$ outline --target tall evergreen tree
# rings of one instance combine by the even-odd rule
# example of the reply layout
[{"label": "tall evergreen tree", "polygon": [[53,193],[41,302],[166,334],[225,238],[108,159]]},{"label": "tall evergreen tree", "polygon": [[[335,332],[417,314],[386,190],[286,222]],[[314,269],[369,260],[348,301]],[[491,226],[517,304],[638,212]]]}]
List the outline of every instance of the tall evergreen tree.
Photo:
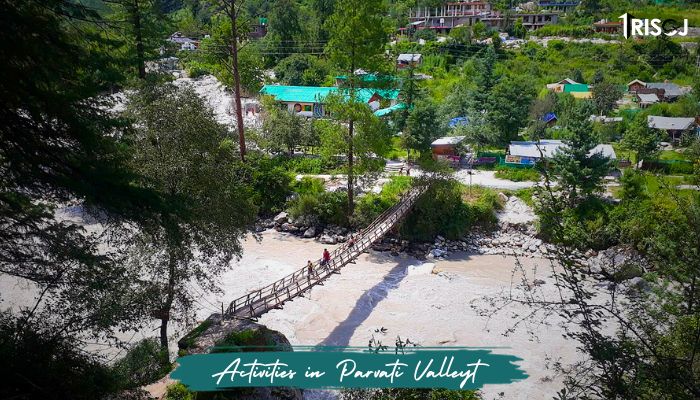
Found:
[{"label": "tall evergreen tree", "polygon": [[[356,90],[358,86],[358,78],[355,74],[356,69],[375,70],[384,63],[383,52],[388,34],[388,28],[384,17],[385,13],[385,2],[378,0],[370,0],[358,2],[353,0],[338,0],[334,9],[334,14],[326,21],[326,27],[330,33],[330,38],[326,48],[332,62],[347,75],[346,88],[351,102],[355,102]],[[351,214],[354,207],[354,122],[353,113],[347,113],[348,134],[346,140],[348,144],[347,158],[348,186],[348,209]]]},{"label": "tall evergreen tree", "polygon": [[602,179],[608,172],[610,168],[610,159],[597,152],[591,152],[597,145],[587,107],[580,105],[574,109],[574,113],[570,117],[564,142],[567,145],[552,157],[552,171],[558,184],[557,190],[566,196],[563,200],[570,207],[574,207],[582,201],[599,192],[602,188]]}]

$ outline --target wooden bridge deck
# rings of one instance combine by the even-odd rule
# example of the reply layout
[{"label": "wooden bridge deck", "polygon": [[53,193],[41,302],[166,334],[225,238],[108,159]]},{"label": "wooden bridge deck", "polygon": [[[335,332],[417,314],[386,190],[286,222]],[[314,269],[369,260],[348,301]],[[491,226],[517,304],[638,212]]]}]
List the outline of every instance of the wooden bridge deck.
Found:
[{"label": "wooden bridge deck", "polygon": [[234,300],[230,303],[225,313],[225,318],[256,318],[274,308],[279,308],[286,302],[308,291],[313,287],[322,283],[354,259],[393,228],[405,216],[415,203],[418,198],[425,192],[426,186],[415,186],[402,196],[400,201],[379,216],[356,237],[354,246],[349,247],[347,242],[341,245],[331,253],[331,259],[328,265],[322,266],[317,260],[314,264],[313,273],[310,277],[306,266],[287,276],[269,285],[249,293]]}]

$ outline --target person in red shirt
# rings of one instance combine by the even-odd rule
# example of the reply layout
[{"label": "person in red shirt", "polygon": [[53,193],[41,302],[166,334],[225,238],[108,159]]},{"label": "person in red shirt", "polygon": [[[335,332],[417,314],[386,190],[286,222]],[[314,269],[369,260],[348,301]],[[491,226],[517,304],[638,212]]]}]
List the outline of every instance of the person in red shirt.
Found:
[{"label": "person in red shirt", "polygon": [[330,254],[327,249],[324,249],[322,257],[322,265],[326,266],[329,264],[330,260]]}]

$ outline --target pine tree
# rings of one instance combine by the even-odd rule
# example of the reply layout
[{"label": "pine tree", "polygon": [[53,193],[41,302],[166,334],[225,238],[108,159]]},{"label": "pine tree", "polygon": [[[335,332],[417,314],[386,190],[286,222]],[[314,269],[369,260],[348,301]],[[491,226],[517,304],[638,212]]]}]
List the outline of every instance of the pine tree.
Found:
[{"label": "pine tree", "polygon": [[[330,37],[326,49],[333,63],[347,75],[346,89],[351,102],[355,102],[356,90],[358,86],[358,78],[355,74],[356,69],[374,70],[383,63],[383,52],[388,34],[388,28],[384,17],[385,13],[385,6],[383,1],[377,0],[358,1],[350,0],[339,0],[335,5],[333,14],[327,21],[325,25],[330,33]],[[354,122],[353,113],[347,113],[348,134],[346,141],[348,145],[347,149],[348,165],[348,209],[351,214],[354,207]]]}]

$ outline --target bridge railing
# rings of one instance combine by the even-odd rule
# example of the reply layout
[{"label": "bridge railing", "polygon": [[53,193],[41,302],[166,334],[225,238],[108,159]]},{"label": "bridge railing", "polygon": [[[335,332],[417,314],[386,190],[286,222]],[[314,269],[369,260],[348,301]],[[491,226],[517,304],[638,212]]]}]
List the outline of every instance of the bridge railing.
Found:
[{"label": "bridge railing", "polygon": [[328,265],[321,265],[319,261],[313,262],[314,280],[313,284],[306,266],[268,285],[233,300],[227,308],[225,315],[229,318],[241,313],[251,317],[261,314],[270,308],[270,302],[274,306],[294,297],[326,279],[364,251],[385,234],[409,211],[418,197],[426,190],[427,186],[423,184],[413,187],[403,195],[400,201],[385,211],[363,230],[351,248],[347,242],[343,243],[331,253],[331,259]]}]

